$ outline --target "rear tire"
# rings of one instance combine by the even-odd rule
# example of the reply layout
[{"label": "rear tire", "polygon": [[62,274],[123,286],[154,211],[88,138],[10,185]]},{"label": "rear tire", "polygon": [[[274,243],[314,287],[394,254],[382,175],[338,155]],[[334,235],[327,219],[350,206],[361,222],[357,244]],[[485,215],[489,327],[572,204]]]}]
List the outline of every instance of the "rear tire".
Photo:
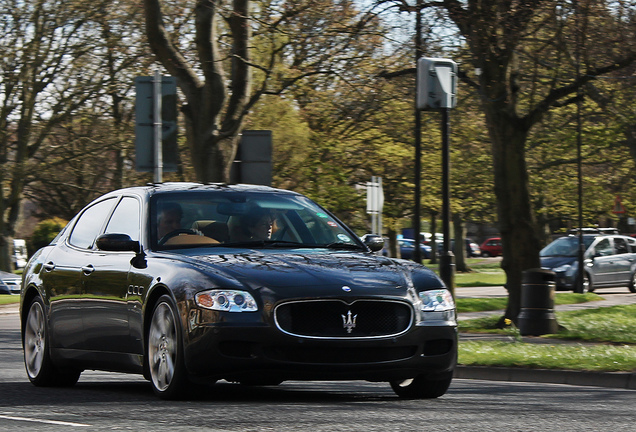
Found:
[{"label": "rear tire", "polygon": [[23,339],[24,361],[27,374],[29,379],[34,386],[50,387],[57,386],[64,387],[73,386],[78,381],[81,371],[70,369],[62,369],[57,367],[53,362],[50,355],[49,331],[42,299],[38,296],[33,299],[29,306],[23,332]]},{"label": "rear tire", "polygon": [[153,310],[146,343],[150,378],[154,393],[163,399],[170,400],[180,399],[184,397],[188,386],[188,380],[184,364],[181,332],[178,312],[170,296],[164,294],[158,301]]},{"label": "rear tire", "polygon": [[424,375],[420,375],[414,378],[401,381],[394,381],[390,382],[392,389],[400,398],[411,399],[427,399],[440,397],[446,393],[451,383],[453,375],[451,371],[434,378]]}]

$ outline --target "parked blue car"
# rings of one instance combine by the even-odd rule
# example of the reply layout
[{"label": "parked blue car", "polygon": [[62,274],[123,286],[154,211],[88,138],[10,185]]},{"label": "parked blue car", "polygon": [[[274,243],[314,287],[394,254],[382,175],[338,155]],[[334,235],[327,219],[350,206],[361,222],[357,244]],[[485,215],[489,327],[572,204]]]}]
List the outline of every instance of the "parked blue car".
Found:
[{"label": "parked blue car", "polygon": [[[415,240],[411,239],[398,239],[398,243],[400,250],[400,255],[402,259],[412,259],[414,253],[415,247]],[[423,259],[430,259],[431,255],[431,247],[420,242],[421,250],[421,255]],[[382,252],[383,256],[388,256],[388,249],[386,247]]]}]

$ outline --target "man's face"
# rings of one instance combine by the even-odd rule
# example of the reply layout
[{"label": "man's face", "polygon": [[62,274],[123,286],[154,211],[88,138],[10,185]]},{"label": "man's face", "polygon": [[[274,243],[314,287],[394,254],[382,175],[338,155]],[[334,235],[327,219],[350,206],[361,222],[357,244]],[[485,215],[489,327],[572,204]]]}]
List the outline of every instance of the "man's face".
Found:
[{"label": "man's face", "polygon": [[158,231],[158,238],[160,239],[167,234],[173,231],[181,228],[181,217],[180,213],[176,210],[168,210],[163,213],[159,216],[157,229]]}]

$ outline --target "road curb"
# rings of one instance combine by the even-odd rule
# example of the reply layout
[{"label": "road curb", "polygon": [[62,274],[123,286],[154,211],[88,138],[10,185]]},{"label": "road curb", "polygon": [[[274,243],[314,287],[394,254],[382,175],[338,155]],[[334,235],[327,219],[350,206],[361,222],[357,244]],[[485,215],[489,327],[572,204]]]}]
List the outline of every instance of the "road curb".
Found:
[{"label": "road curb", "polygon": [[519,368],[476,366],[457,365],[454,374],[455,378],[497,381],[526,382],[560,384],[601,387],[636,390],[636,373],[626,372],[601,372]]}]

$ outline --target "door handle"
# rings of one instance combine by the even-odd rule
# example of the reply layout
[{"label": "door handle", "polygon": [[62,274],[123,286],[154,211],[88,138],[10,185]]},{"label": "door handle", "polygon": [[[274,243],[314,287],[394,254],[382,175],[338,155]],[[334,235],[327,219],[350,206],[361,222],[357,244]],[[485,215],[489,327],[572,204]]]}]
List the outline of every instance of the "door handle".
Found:
[{"label": "door handle", "polygon": [[43,265],[45,271],[49,272],[55,269],[55,264],[51,261],[44,264]]},{"label": "door handle", "polygon": [[95,269],[93,265],[89,264],[90,265],[84,266],[81,268],[83,273],[87,275],[91,274]]}]

